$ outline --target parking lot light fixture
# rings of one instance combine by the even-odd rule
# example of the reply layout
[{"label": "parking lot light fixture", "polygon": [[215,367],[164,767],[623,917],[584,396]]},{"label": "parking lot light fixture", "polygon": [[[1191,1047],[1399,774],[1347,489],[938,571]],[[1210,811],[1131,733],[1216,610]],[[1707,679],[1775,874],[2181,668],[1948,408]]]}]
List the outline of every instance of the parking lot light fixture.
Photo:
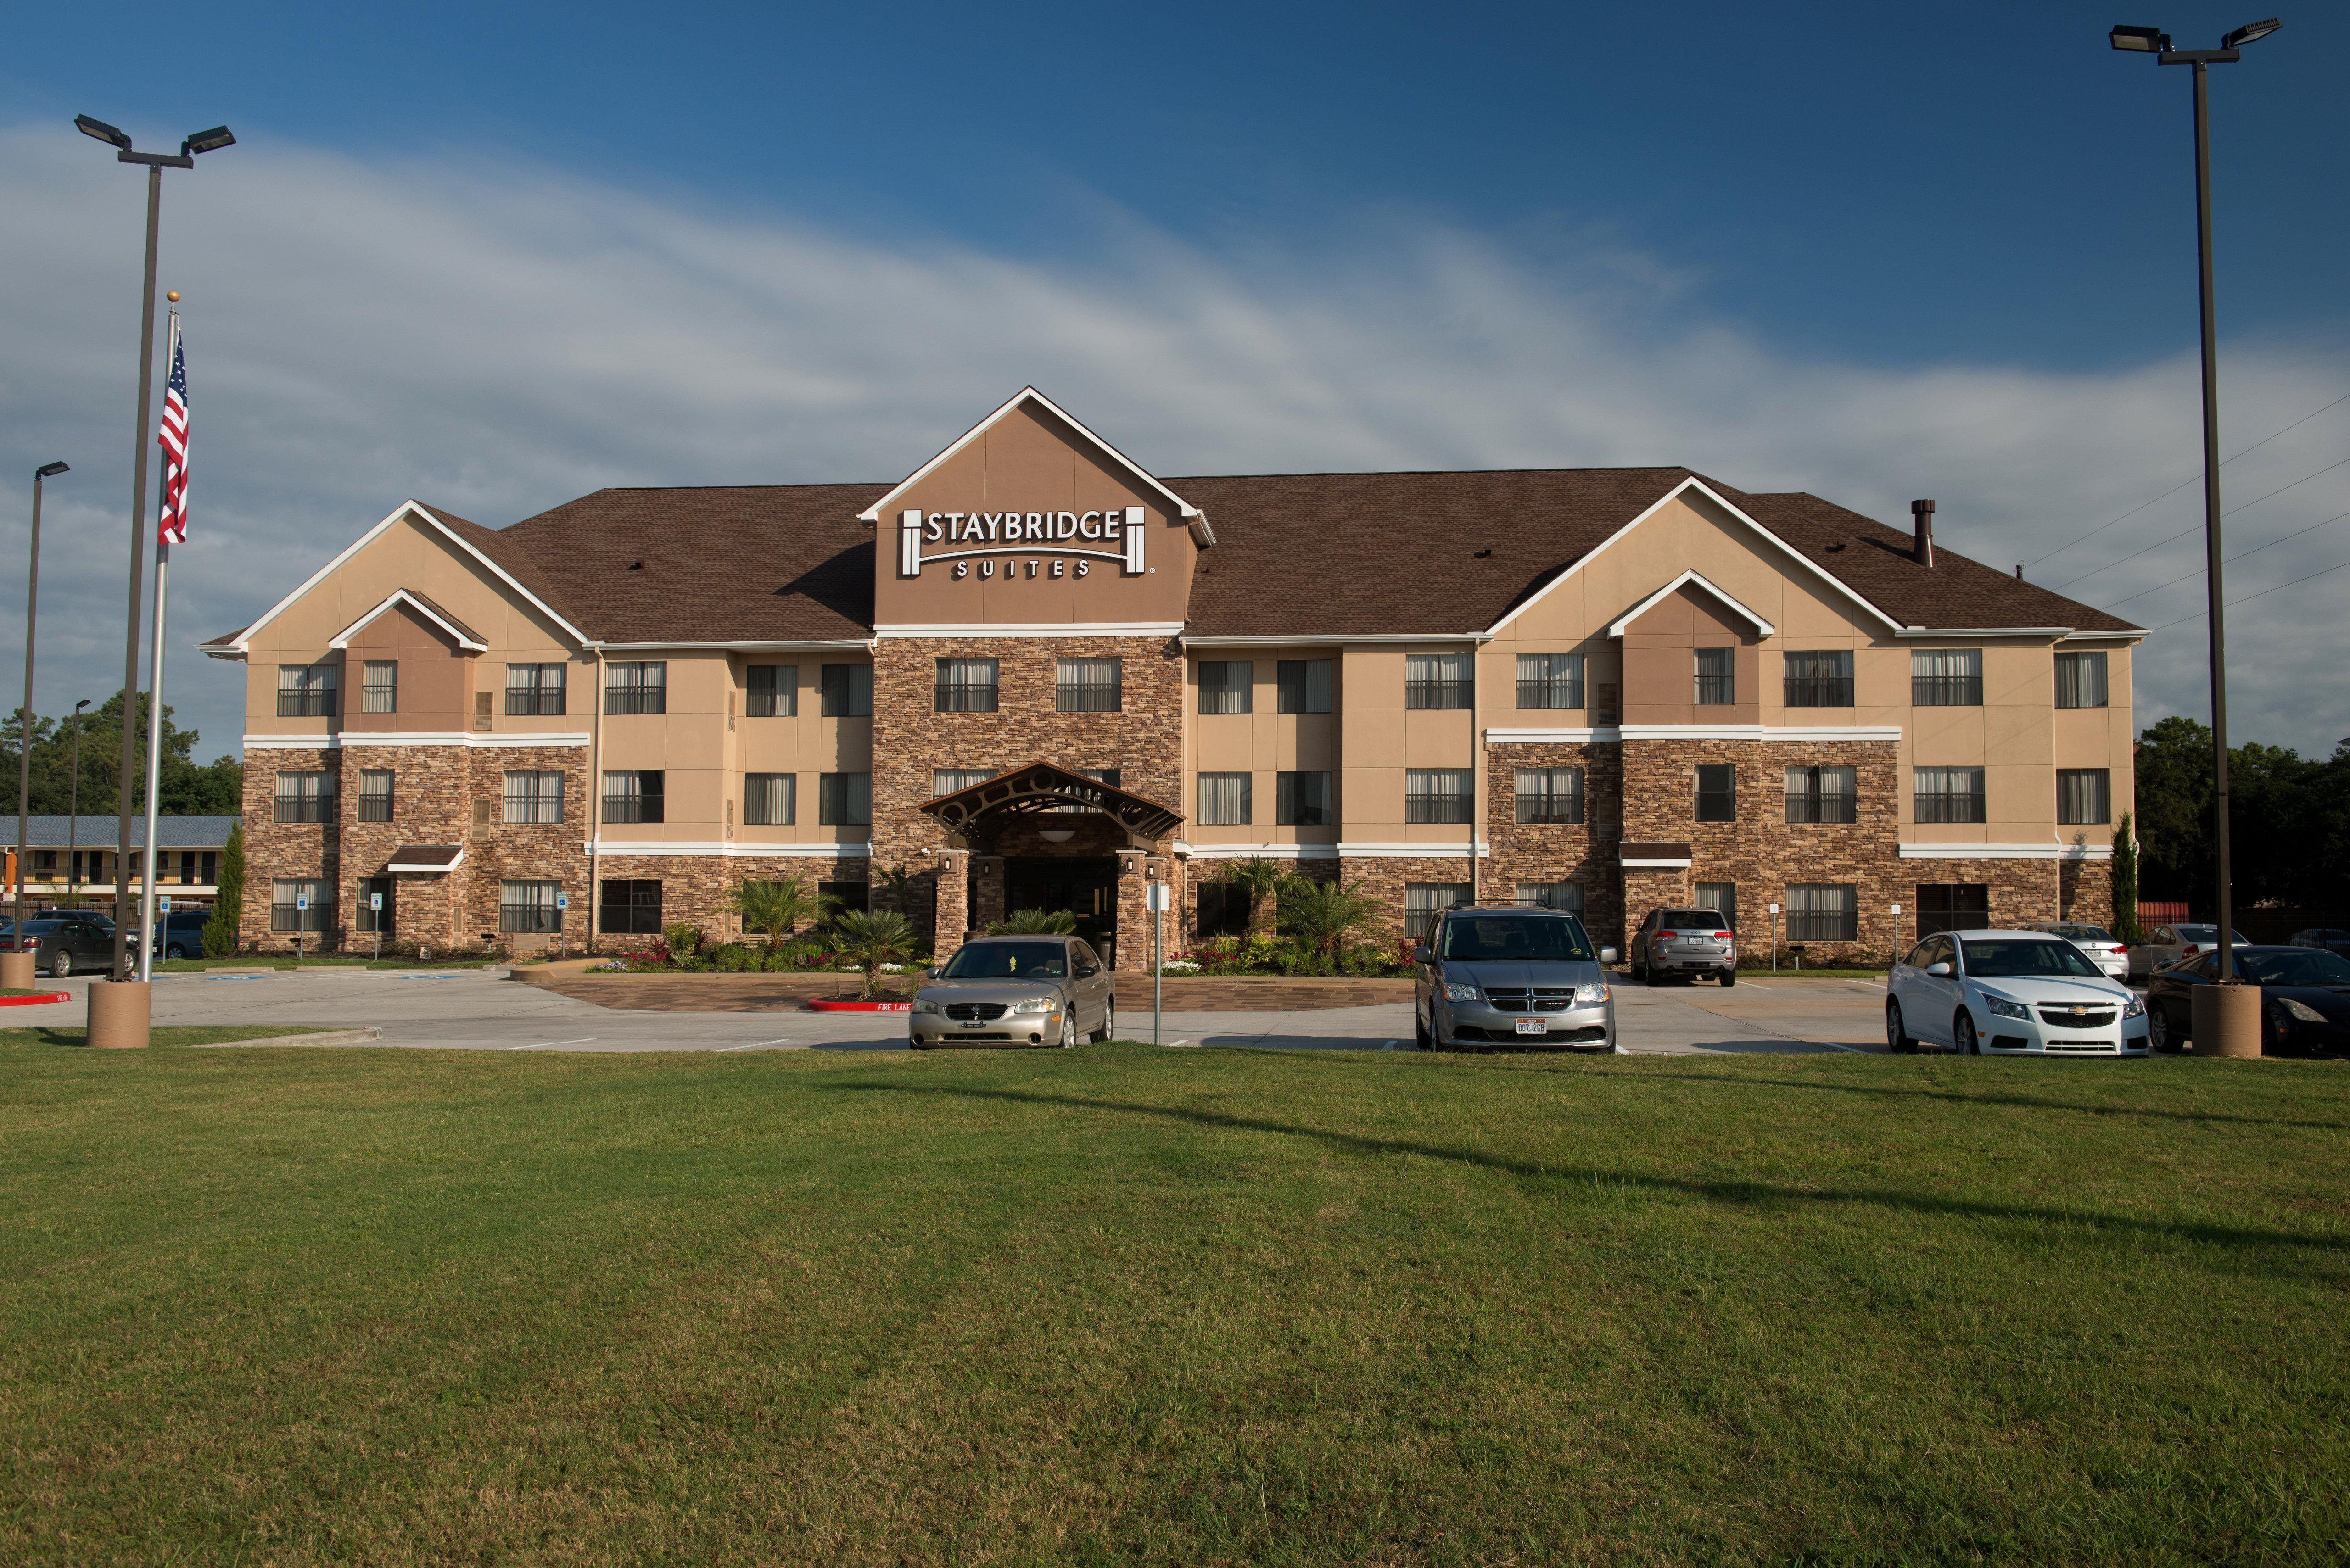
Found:
[{"label": "parking lot light fixture", "polygon": [[43,492],[46,480],[69,472],[68,463],[53,461],[36,469],[33,493],[26,596],[26,645],[23,707],[21,711],[19,801],[11,909],[20,927],[26,917],[24,892],[26,863],[30,852],[27,836],[29,819],[30,756],[32,741],[38,566]]}]

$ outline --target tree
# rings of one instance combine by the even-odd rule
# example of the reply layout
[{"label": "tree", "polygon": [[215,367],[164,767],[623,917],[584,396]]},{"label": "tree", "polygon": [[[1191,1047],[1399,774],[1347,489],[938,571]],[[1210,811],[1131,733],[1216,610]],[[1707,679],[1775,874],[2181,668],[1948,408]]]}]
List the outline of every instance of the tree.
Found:
[{"label": "tree", "polygon": [[836,950],[858,964],[862,978],[862,994],[869,999],[879,989],[879,974],[884,964],[902,963],[913,955],[915,940],[913,929],[904,916],[895,911],[851,910],[837,916],[829,928]]},{"label": "tree", "polygon": [[1249,894],[1245,930],[1253,934],[1261,927],[1260,911],[1265,900],[1275,894],[1284,877],[1275,860],[1262,857],[1253,857],[1231,862],[1221,879],[1243,888]]},{"label": "tree", "polygon": [[778,881],[743,879],[729,894],[730,906],[741,918],[744,930],[765,933],[770,950],[798,928],[820,918],[825,901],[812,892],[800,877],[793,877]]},{"label": "tree", "polygon": [[1276,924],[1281,933],[1301,940],[1323,955],[1334,955],[1350,935],[1370,921],[1378,911],[1374,901],[1360,895],[1361,879],[1342,887],[1338,882],[1293,877],[1284,879],[1277,890]]},{"label": "tree", "polygon": [[985,929],[989,936],[1043,934],[1074,935],[1076,930],[1076,916],[1069,910],[1048,911],[1039,909],[1026,909],[1013,911],[1008,919],[993,923]]},{"label": "tree", "polygon": [[224,957],[236,953],[240,941],[242,895],[245,874],[244,836],[241,825],[232,828],[221,857],[217,896],[213,909],[203,929],[203,939],[207,956]]},{"label": "tree", "polygon": [[[165,704],[158,804],[160,815],[235,815],[242,809],[243,764],[228,755],[201,767],[192,761],[200,733],[175,726],[171,705]],[[120,691],[81,718],[78,804],[83,811],[111,815],[117,808],[123,701]],[[34,716],[31,722],[31,812],[63,815],[75,798],[73,773],[73,723]],[[27,724],[21,708],[0,725],[0,815],[16,812],[18,762]],[[142,761],[127,802],[132,812],[144,811],[144,742],[148,699],[142,694],[134,707]]]},{"label": "tree", "polygon": [[2110,880],[2114,919],[2114,935],[2122,944],[2135,945],[2143,940],[2137,915],[2138,884],[2137,865],[2132,815],[2124,812],[2116,828],[2110,868]]}]

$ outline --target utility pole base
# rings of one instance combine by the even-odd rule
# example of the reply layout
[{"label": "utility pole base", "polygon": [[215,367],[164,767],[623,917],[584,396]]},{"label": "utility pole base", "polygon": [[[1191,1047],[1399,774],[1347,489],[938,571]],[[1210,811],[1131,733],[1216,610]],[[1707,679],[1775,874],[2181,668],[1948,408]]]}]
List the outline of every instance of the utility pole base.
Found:
[{"label": "utility pole base", "polygon": [[2190,1044],[2193,1055],[2229,1058],[2260,1058],[2263,1054],[2261,1032],[2262,989],[2257,985],[2212,983],[2195,986],[2192,991]]},{"label": "utility pole base", "polygon": [[29,951],[0,954],[0,990],[34,990],[36,982],[36,954]]},{"label": "utility pole base", "polygon": [[98,981],[89,985],[88,1042],[91,1048],[110,1049],[144,1048],[150,1044],[151,982]]}]

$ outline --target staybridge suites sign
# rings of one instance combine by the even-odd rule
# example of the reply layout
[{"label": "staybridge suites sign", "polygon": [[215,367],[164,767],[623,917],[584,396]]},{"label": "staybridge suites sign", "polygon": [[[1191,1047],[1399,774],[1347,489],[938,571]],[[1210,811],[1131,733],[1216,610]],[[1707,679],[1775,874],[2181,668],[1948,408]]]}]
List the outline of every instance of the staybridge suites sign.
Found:
[{"label": "staybridge suites sign", "polygon": [[1024,576],[1054,578],[1088,576],[1093,560],[1118,562],[1126,576],[1146,573],[1146,508],[1129,506],[1082,513],[1066,511],[972,513],[907,510],[900,514],[898,570],[900,577],[920,577],[926,564],[949,564],[951,578]]}]

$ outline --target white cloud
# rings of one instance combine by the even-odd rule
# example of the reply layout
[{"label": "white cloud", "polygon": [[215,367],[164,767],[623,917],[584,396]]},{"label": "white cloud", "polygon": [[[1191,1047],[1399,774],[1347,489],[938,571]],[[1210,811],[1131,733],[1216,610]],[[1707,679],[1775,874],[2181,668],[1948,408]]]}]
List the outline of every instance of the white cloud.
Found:
[{"label": "white cloud", "polygon": [[[1855,367],[1783,352],[1707,307],[1670,265],[1601,249],[1539,262],[1488,238],[1388,213],[1346,234],[1216,254],[1112,214],[1079,251],[1043,261],[983,254],[931,235],[855,236],[764,215],[721,213],[519,165],[368,164],[328,154],[244,146],[165,178],[163,284],[186,292],[195,412],[194,543],[175,559],[173,702],[218,751],[238,732],[242,690],[233,670],[185,652],[192,640],[241,624],[400,498],[413,493],[495,526],[602,485],[895,479],[1019,385],[1033,380],[1161,472],[1687,462],[1746,489],[1804,488],[1900,524],[1911,495],[1935,494],[1944,543],[1996,564],[2031,559],[2197,471],[2197,382],[2192,355],[2096,373],[1975,365]],[[0,317],[12,326],[0,363],[0,446],[14,474],[57,456],[77,465],[51,492],[39,706],[50,712],[119,684],[140,211],[139,180],[81,139],[45,128],[0,133]],[[2259,599],[2233,632],[2236,734],[2325,750],[2350,716],[2315,710],[2309,694],[2337,690],[2331,588],[2311,586]],[[2273,345],[2230,345],[2225,368],[2232,451],[2350,389],[2341,357]],[[2341,456],[2350,404],[2229,467],[2230,494],[2248,499]],[[2139,661],[2140,719],[2204,709],[2200,623],[2161,633]],[[2195,521],[2200,493],[2193,486],[2031,574],[2052,586]],[[2241,548],[2350,508],[2350,468],[2262,504],[2230,524]],[[2264,552],[2234,569],[2239,595],[2350,558],[2350,523]],[[2106,604],[2192,567],[2194,538],[2091,578],[2076,591]],[[2123,607],[2150,626],[2194,610],[2199,579]],[[8,508],[0,562],[23,558],[22,509]]]}]

